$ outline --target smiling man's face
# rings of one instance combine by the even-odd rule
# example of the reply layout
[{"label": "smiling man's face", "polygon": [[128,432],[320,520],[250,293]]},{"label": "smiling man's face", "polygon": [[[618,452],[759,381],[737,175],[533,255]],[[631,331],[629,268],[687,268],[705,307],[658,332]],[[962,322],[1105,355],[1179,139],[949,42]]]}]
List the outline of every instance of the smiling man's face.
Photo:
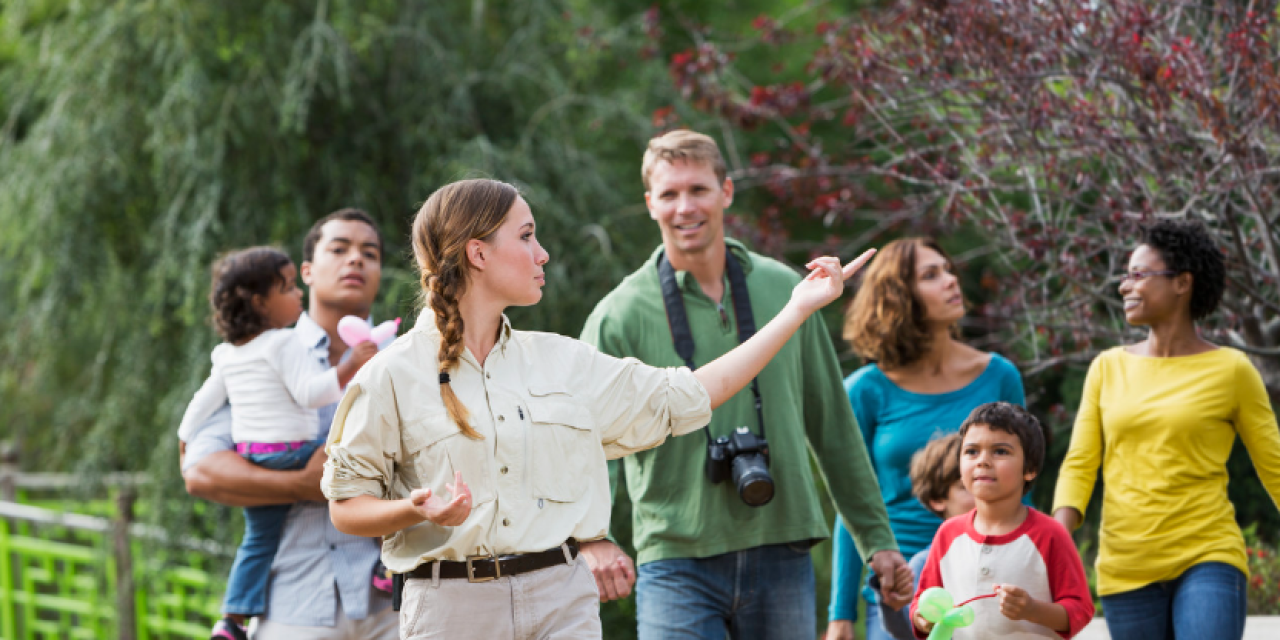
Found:
[{"label": "smiling man's face", "polygon": [[360,221],[335,219],[324,224],[311,261],[303,262],[301,272],[303,281],[310,289],[310,303],[338,307],[349,315],[366,316],[379,290],[381,274],[381,252],[378,234],[369,224]]},{"label": "smiling man's face", "polygon": [[732,203],[733,183],[729,178],[720,183],[711,164],[680,160],[672,162],[660,161],[655,165],[649,179],[649,189],[645,195],[646,203],[652,218],[659,224],[666,250],[673,260],[679,257],[690,257],[703,253],[710,247],[724,242],[723,218],[725,209]]}]

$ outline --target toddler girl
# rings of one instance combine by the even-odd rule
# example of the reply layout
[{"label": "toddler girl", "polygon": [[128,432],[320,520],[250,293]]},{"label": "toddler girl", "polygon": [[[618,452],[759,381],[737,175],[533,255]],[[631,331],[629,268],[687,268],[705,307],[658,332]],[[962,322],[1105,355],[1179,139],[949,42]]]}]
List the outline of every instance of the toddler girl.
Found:
[{"label": "toddler girl", "polygon": [[[223,404],[231,403],[232,435],[238,452],[252,463],[275,470],[303,468],[319,445],[319,421],[316,409],[339,401],[344,384],[378,351],[373,341],[354,346],[350,357],[336,367],[324,369],[287,327],[295,323],[302,313],[301,292],[296,283],[297,269],[285,252],[271,247],[255,247],[228,254],[214,263],[211,299],[215,327],[225,341],[212,351],[212,372],[195,396],[183,416],[178,435],[185,443]],[[290,504],[245,508],[245,533],[235,556],[222,609],[226,617],[214,626],[212,638],[245,639],[244,620],[264,612],[267,580]]]}]

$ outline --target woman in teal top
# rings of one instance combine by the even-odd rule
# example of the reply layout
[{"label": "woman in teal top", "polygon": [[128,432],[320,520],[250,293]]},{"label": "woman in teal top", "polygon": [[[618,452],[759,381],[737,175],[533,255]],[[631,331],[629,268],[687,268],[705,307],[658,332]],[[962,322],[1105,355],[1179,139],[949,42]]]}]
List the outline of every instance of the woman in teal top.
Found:
[{"label": "woman in teal top", "polygon": [[[903,555],[910,557],[928,546],[942,521],[913,498],[909,476],[910,457],[935,437],[956,431],[975,406],[996,400],[1025,405],[1021,376],[1014,365],[1001,356],[976,350],[958,340],[958,325],[966,306],[949,258],[935,240],[909,237],[885,246],[869,269],[846,318],[844,334],[859,355],[874,362],[855,371],[844,383],[875,469],[892,528]],[[827,640],[852,638],[863,564],[842,521],[836,520],[831,603]],[[883,629],[878,606],[867,607],[867,639],[882,640],[892,637]],[[868,589],[863,594],[873,606],[875,595]]]}]

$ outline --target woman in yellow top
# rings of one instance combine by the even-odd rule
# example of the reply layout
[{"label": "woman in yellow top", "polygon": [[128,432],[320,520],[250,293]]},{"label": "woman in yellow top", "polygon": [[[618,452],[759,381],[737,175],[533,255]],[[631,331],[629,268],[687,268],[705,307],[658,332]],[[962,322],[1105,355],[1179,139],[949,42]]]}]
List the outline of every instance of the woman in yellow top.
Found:
[{"label": "woman in yellow top", "polygon": [[652,368],[634,359],[615,359],[582,342],[559,335],[513,330],[503,312],[507,307],[533,305],[541,299],[548,256],[537,241],[532,211],[512,185],[490,180],[469,180],[443,186],[426,201],[413,223],[412,238],[427,306],[415,327],[367,364],[349,385],[332,424],[323,486],[336,528],[355,535],[384,537],[383,560],[390,569],[407,576],[401,618],[402,638],[600,638],[597,585],[576,544],[606,536],[611,506],[606,460],[656,446],[669,436],[688,434],[706,425],[712,411],[752,380],[810,314],[840,296],[844,283],[870,256],[871,250],[843,269],[835,258],[819,258],[808,265],[813,271],[793,289],[788,306],[741,346],[696,370]]},{"label": "woman in yellow top", "polygon": [[1197,223],[1163,220],[1146,227],[1119,286],[1128,324],[1148,327],[1147,340],[1102,352],[1090,366],[1069,449],[1055,491],[1054,516],[1070,530],[1079,526],[1101,464],[1104,481],[1097,587],[1112,638],[1240,639],[1243,635],[1246,607],[1246,557],[1244,541],[1227,494],[1227,461],[1237,434],[1242,439],[1273,502],[1280,498],[1280,432],[1260,375],[1242,352],[1213,345],[1200,337],[1194,323],[1216,310],[1225,286],[1224,260],[1204,227]]}]

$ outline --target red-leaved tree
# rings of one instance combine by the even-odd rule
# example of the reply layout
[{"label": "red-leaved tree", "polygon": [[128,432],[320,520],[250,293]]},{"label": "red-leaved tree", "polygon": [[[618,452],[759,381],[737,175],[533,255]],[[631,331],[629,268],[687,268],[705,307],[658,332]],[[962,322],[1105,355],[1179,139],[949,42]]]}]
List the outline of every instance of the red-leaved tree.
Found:
[{"label": "red-leaved tree", "polygon": [[1006,267],[984,281],[991,294],[982,315],[998,319],[1002,339],[1020,342],[1031,372],[1068,361],[1087,361],[1099,350],[1135,336],[1124,324],[1116,284],[1136,239],[1137,223],[1160,216],[1199,218],[1212,230],[1227,258],[1229,284],[1221,311],[1204,325],[1208,337],[1252,353],[1273,393],[1280,390],[1280,219],[1280,38],[1274,2],[1220,3],[1186,0],[1081,0],[902,1],[861,15],[798,25],[761,15],[755,22],[757,47],[801,47],[809,58],[803,72],[782,82],[762,82],[773,70],[741,64],[740,48],[699,36],[698,46],[671,56],[672,80],[691,104],[742,130],[779,131],[775,146],[749,155],[733,172],[739,185],[764,187],[771,202],[757,223],[765,244],[783,239],[796,211],[833,226],[852,225],[863,232],[838,242],[863,245],[882,232],[901,233],[911,227],[981,229]]}]

